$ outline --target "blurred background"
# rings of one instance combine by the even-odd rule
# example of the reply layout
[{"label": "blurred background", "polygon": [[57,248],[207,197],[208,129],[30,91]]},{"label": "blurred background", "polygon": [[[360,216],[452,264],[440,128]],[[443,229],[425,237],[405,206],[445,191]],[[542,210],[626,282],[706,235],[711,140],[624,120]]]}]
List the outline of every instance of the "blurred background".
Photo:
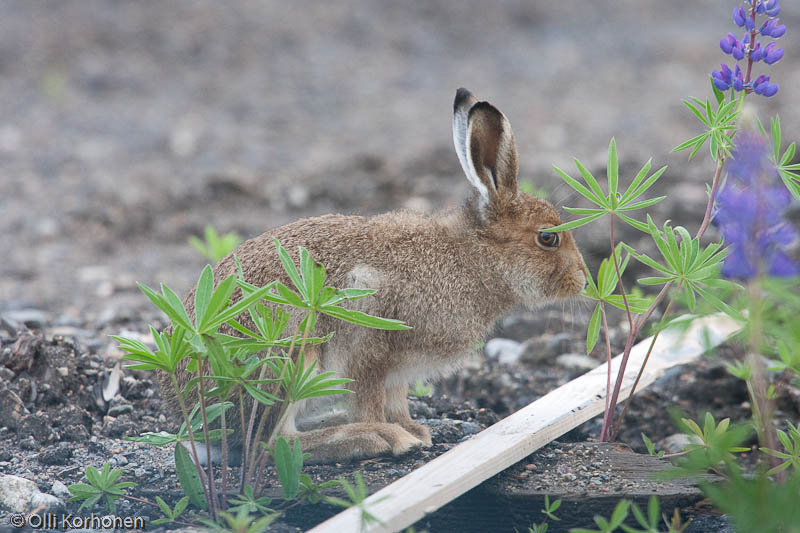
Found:
[{"label": "blurred background", "polygon": [[[62,317],[99,317],[149,305],[135,287],[136,280],[155,286],[162,281],[184,295],[206,261],[186,243],[207,224],[248,237],[298,218],[331,212],[368,214],[404,207],[428,211],[457,205],[469,192],[452,146],[451,117],[453,93],[461,85],[501,108],[513,124],[520,154],[520,175],[562,205],[574,200],[551,168],[552,163],[573,172],[572,156],[580,158],[597,176],[603,176],[608,142],[615,135],[628,180],[650,155],[655,167],[670,165],[659,189],[671,193],[660,214],[694,230],[699,223],[713,166],[705,150],[689,165],[686,153],[670,154],[671,148],[700,132],[699,124],[681,105],[683,97],[709,97],[709,72],[727,59],[717,44],[734,27],[730,14],[736,4],[726,0],[621,0],[616,2],[475,0],[309,2],[172,0],[168,2],[7,0],[0,4],[0,310],[36,309]],[[767,71],[781,87],[775,98],[749,97],[763,120],[780,111],[786,140],[800,139],[799,13],[786,4],[780,19],[789,29],[779,42],[786,56]],[[591,261],[608,252],[602,230],[578,230],[577,239]]]}]

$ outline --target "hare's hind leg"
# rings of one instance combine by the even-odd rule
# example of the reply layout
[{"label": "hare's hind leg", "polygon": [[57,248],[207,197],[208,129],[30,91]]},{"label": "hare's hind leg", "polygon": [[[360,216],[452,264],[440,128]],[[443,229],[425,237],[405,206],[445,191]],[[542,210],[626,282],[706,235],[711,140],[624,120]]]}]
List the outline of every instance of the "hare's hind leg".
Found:
[{"label": "hare's hind leg", "polygon": [[421,441],[422,441],[425,447],[430,447],[432,443],[429,429],[426,427],[413,421],[410,415],[407,396],[408,394],[408,385],[404,384],[398,385],[387,385],[386,390],[386,403],[384,408],[386,419],[391,423],[398,424]]}]

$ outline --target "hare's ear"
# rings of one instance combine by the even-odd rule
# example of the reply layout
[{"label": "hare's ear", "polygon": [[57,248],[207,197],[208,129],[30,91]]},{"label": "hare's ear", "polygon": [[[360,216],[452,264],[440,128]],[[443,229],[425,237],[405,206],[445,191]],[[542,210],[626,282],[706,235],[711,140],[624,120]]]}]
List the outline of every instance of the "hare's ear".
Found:
[{"label": "hare's ear", "polygon": [[468,179],[479,194],[482,208],[492,205],[500,208],[506,201],[515,197],[517,193],[517,153],[512,130],[509,122],[499,110],[487,102],[479,101],[468,91],[462,88],[457,91],[454,106],[453,137],[459,160]]}]

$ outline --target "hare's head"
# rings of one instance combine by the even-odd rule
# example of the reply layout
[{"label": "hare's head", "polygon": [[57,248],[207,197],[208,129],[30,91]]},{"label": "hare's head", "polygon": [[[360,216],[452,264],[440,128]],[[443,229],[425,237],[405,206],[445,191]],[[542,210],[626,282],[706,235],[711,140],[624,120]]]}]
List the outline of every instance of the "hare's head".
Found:
[{"label": "hare's head", "polygon": [[454,106],[453,134],[455,147],[462,167],[476,194],[468,208],[471,223],[475,227],[478,237],[489,251],[489,255],[479,260],[495,261],[497,274],[506,282],[523,304],[535,306],[550,300],[578,295],[585,285],[584,264],[573,237],[569,231],[549,232],[548,228],[561,224],[560,216],[552,204],[519,191],[517,181],[517,153],[513,134],[509,121],[500,111],[488,102],[478,100],[464,88],[457,90]]}]

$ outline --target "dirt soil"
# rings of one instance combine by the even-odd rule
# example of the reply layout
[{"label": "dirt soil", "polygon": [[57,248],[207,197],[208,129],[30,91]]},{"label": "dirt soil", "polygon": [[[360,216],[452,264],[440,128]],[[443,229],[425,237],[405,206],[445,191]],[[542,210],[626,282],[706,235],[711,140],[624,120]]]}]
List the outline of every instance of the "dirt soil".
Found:
[{"label": "dirt soil", "polygon": [[[141,432],[175,429],[165,417],[153,375],[116,368],[121,354],[109,335],[148,337],[148,324],[162,329],[167,323],[136,288],[136,281],[156,286],[162,281],[183,295],[195,281],[205,261],[186,242],[207,224],[248,237],[299,218],[332,212],[370,214],[403,207],[429,211],[458,205],[469,192],[451,145],[450,116],[454,90],[461,85],[498,105],[511,119],[520,151],[520,178],[546,190],[556,205],[580,205],[550,167],[573,169],[572,156],[602,177],[609,138],[615,135],[621,154],[621,174],[630,178],[648,157],[670,168],[652,193],[671,195],[651,211],[658,222],[670,219],[694,231],[700,220],[712,164],[704,154],[691,164],[670,149],[699,131],[695,119],[682,109],[681,98],[705,95],[709,71],[725,59],[716,43],[731,29],[730,6],[702,0],[683,10],[668,2],[623,1],[614,3],[501,1],[492,3],[439,0],[413,5],[355,0],[346,4],[249,0],[233,3],[186,0],[157,3],[99,0],[58,3],[22,0],[0,6],[0,395],[0,473],[32,479],[45,494],[80,480],[86,465],[110,462],[127,470],[124,479],[140,483],[134,494],[176,501],[179,494],[170,452],[121,440]],[[522,342],[520,351],[478,351],[461,372],[436,385],[433,397],[413,400],[414,415],[431,428],[435,446],[408,457],[308,468],[317,480],[333,479],[361,471],[371,489],[378,489],[586,370],[583,365],[602,361],[598,348],[588,361],[558,357],[581,352],[589,304],[571,302],[533,311],[519,310],[501,321],[490,337]],[[636,397],[620,438],[642,452],[641,431],[660,444],[676,432],[668,408],[674,405],[695,417],[707,410],[742,421],[749,413],[745,388],[725,371],[724,363],[738,354],[724,348],[715,357],[673,371]],[[789,51],[800,50],[800,15],[787,7],[780,20],[791,29],[781,41],[788,55],[768,72],[782,87],[776,98],[755,100],[761,118],[780,112],[787,140],[800,138],[800,74]],[[593,270],[608,253],[605,227],[578,229],[576,240]],[[779,399],[779,417],[798,420],[800,393],[786,385]],[[590,440],[599,434],[599,421],[592,421],[565,435],[563,442]],[[125,501],[118,514],[158,517],[153,507]],[[622,316],[611,316],[612,346],[618,352],[625,336]],[[623,229],[618,237],[647,250],[642,234]],[[288,531],[309,525],[291,511],[280,527]],[[0,509],[0,529],[7,527],[9,511]],[[629,281],[646,271],[631,264]]]}]

